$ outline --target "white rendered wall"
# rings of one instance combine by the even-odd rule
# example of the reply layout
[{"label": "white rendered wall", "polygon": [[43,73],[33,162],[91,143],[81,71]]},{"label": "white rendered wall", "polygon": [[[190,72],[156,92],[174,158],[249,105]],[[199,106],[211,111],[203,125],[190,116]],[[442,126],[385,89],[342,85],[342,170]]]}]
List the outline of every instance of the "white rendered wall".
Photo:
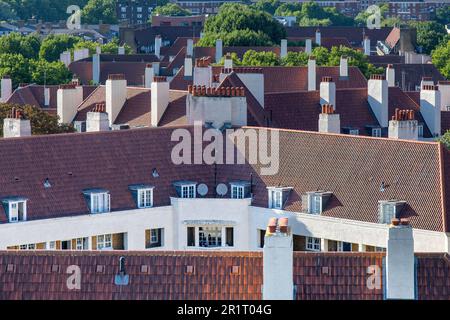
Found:
[{"label": "white rendered wall", "polygon": [[379,123],[383,127],[388,127],[388,84],[386,80],[370,79],[368,82],[368,100],[369,104]]},{"label": "white rendered wall", "polygon": [[109,118],[109,123],[111,127],[120,112],[126,100],[127,94],[127,82],[125,79],[117,80],[112,80],[108,79],[106,82],[106,91],[105,96],[106,104],[105,102],[106,107],[106,111]]},{"label": "white rendered wall", "polygon": [[262,73],[237,73],[237,74],[239,78],[260,104],[264,109],[264,74]]},{"label": "white rendered wall", "polygon": [[83,90],[81,86],[73,89],[57,89],[57,114],[59,118],[59,123],[71,123],[76,115],[78,106],[82,103],[83,99]]}]

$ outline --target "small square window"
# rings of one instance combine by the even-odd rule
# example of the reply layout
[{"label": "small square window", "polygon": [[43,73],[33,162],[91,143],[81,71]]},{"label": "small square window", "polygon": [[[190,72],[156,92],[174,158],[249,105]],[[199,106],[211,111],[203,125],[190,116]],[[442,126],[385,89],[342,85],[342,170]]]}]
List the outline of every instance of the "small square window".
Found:
[{"label": "small square window", "polygon": [[153,189],[149,188],[147,189],[139,189],[138,192],[138,207],[141,208],[148,208],[153,206]]},{"label": "small square window", "polygon": [[231,198],[236,199],[243,199],[244,197],[244,186],[232,185],[231,188]]},{"label": "small square window", "polygon": [[306,250],[311,251],[320,251],[321,249],[321,240],[320,238],[310,237],[306,237]]},{"label": "small square window", "polygon": [[150,232],[150,241],[152,244],[157,243],[159,242],[158,229],[151,229]]},{"label": "small square window", "polygon": [[372,137],[381,137],[381,132],[382,134],[381,128],[372,128]]},{"label": "small square window", "polygon": [[359,135],[359,130],[357,129],[350,129],[349,132],[350,135]]},{"label": "small square window", "polygon": [[112,235],[110,234],[104,234],[106,235],[101,235],[97,236],[97,250],[111,250],[112,248]]},{"label": "small square window", "polygon": [[195,185],[184,185],[182,186],[181,187],[181,198],[195,198]]}]

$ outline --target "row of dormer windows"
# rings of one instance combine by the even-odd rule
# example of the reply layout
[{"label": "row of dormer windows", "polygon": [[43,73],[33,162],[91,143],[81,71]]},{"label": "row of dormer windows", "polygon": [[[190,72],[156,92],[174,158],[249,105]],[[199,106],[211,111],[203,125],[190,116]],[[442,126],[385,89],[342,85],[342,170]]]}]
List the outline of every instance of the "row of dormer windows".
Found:
[{"label": "row of dormer windows", "polygon": [[[325,211],[332,194],[331,192],[321,191],[307,192],[302,195],[302,212],[310,214],[320,215]],[[106,213],[111,211],[111,197],[109,191],[102,189],[89,189],[82,192],[85,197],[91,214]],[[2,201],[9,222],[27,221],[27,199],[18,197],[7,198]],[[378,223],[389,224],[394,218],[398,218],[406,202],[396,200],[385,200],[379,201],[378,208]],[[129,188],[133,195],[137,208],[149,208],[153,207],[153,193],[154,187],[147,185],[131,185]],[[268,208],[272,209],[283,210],[288,199],[292,187],[268,187]],[[174,183],[178,197],[183,198],[196,198],[197,191],[202,195],[206,195],[207,191],[203,191],[197,190],[197,183],[188,181],[180,181]],[[230,196],[233,199],[242,199],[251,197],[251,183],[246,181],[230,182],[231,187]]]}]

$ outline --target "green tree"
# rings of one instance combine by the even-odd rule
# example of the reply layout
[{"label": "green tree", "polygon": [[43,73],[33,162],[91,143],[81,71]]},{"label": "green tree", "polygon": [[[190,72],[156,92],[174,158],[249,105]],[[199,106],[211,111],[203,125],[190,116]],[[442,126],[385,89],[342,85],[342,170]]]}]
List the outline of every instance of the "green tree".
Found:
[{"label": "green tree", "polygon": [[286,57],[282,59],[281,64],[285,66],[306,66],[309,56],[306,52],[288,52],[288,53]]},{"label": "green tree", "polygon": [[440,45],[434,50],[432,52],[432,61],[433,63],[439,70],[445,78],[450,79],[450,39],[449,39],[445,42],[444,42]]},{"label": "green tree", "polygon": [[[242,65],[242,61],[239,58],[236,53],[232,52],[231,54],[231,58],[233,62],[233,66],[240,66]],[[225,61],[225,57],[222,57],[220,61],[215,65],[223,66]]]},{"label": "green tree", "polygon": [[0,37],[0,53],[22,54],[26,58],[37,58],[39,53],[40,45],[41,43],[39,37],[35,34],[24,36],[19,33],[14,32],[7,35]]},{"label": "green tree", "polygon": [[3,0],[3,2],[7,3],[11,9],[11,12],[15,14],[18,18],[23,19],[29,19],[33,17],[37,19],[41,19],[45,21],[54,21],[65,20],[70,16],[66,12],[67,7],[70,5],[78,5],[81,9],[87,2],[87,0],[60,0],[56,1],[52,0]]},{"label": "green tree", "polygon": [[39,53],[39,57],[46,60],[50,62],[59,60],[61,53],[69,49],[72,49],[76,43],[80,42],[82,39],[79,37],[68,35],[50,35],[45,38],[42,42],[41,47]]},{"label": "green tree", "polygon": [[277,66],[281,64],[280,59],[275,53],[271,52],[257,52],[253,50],[248,50],[244,55],[242,61],[242,65],[247,66]]},{"label": "green tree", "polygon": [[[374,13],[370,13],[364,10],[358,13],[354,20],[355,21],[355,25],[361,27],[365,27],[367,26],[367,22],[368,18]],[[381,14],[381,24],[383,24],[383,20],[387,19],[386,18],[386,15],[389,9],[388,3],[387,5],[386,3],[379,6]]]},{"label": "green tree", "polygon": [[[119,44],[119,40],[118,38],[114,38],[109,42],[107,43],[102,45],[96,42],[85,40],[80,41],[76,43],[75,44],[73,49],[83,49],[81,48],[89,49],[90,54],[92,54],[96,53],[96,48],[100,46],[102,54],[103,53],[110,54],[117,54],[118,52]],[[125,53],[128,54],[132,53],[132,51],[131,47],[125,44],[124,46],[125,48]]]},{"label": "green tree", "polygon": [[18,84],[23,83],[29,83],[31,80],[29,69],[29,60],[25,58],[20,54],[15,54],[5,53],[0,55],[0,77],[3,77],[4,75],[8,75],[11,77],[14,87],[18,86]]},{"label": "green tree", "polygon": [[104,23],[112,24],[117,23],[116,10],[116,1],[112,0],[89,0],[85,7],[83,8],[82,13],[82,23],[87,23],[98,24],[100,20]]},{"label": "green tree", "polygon": [[25,118],[30,120],[32,134],[49,134],[64,133],[75,132],[73,125],[61,124],[58,123],[58,116],[52,115],[38,107],[27,105],[24,106],[11,104],[0,104],[0,134],[3,135],[3,119],[9,116],[13,107],[19,110],[21,110]]},{"label": "green tree", "polygon": [[191,11],[184,9],[177,4],[173,3],[168,3],[162,6],[157,6],[152,13],[153,15],[172,16],[188,16],[192,15]]},{"label": "green tree", "polygon": [[280,1],[276,0],[259,0],[251,6],[257,10],[264,11],[272,15],[276,14],[275,13],[275,12],[280,5],[281,4]]},{"label": "green tree", "polygon": [[447,130],[446,133],[441,136],[438,140],[440,142],[444,144],[446,148],[450,150],[450,130]]},{"label": "green tree", "polygon": [[285,2],[284,2],[276,9],[275,14],[277,16],[294,16],[298,17],[301,16],[301,11],[302,7],[301,3]]},{"label": "green tree", "polygon": [[72,79],[72,75],[68,68],[60,61],[50,62],[45,61],[47,60],[30,60],[30,64],[31,82],[42,85],[46,84],[49,85],[55,85],[67,83]]},{"label": "green tree", "polygon": [[285,38],[286,32],[283,26],[270,15],[268,13],[260,11],[243,4],[231,3],[226,3],[221,6],[217,15],[208,17],[205,24],[204,31],[206,34],[219,34],[227,32],[232,32],[236,30],[252,30],[256,32],[260,32],[267,35],[273,43],[280,43],[281,39]]},{"label": "green tree", "polygon": [[436,21],[440,23],[445,25],[449,23],[450,23],[450,5],[447,5],[443,7],[436,10]]},{"label": "green tree", "polygon": [[447,34],[444,25],[441,24],[434,21],[426,21],[422,22],[411,22],[409,25],[417,29],[417,44],[422,47],[423,53],[429,54],[432,50],[436,48],[438,44],[442,41]]},{"label": "green tree", "polygon": [[273,44],[271,40],[268,35],[260,31],[257,32],[253,30],[246,29],[244,30],[235,30],[231,32],[208,33],[201,39],[196,43],[196,46],[203,46],[210,47],[215,45],[216,39],[222,39],[224,46],[272,46]]}]

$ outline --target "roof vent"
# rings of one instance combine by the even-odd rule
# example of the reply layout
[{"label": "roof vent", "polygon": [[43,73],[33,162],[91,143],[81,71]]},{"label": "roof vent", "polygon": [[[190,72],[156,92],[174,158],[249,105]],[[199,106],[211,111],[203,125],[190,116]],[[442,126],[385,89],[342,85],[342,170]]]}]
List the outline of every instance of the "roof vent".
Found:
[{"label": "roof vent", "polygon": [[156,168],[153,168],[152,171],[152,175],[154,178],[158,178],[159,176],[159,174]]},{"label": "roof vent", "polygon": [[48,178],[46,178],[43,184],[45,188],[50,188],[51,186],[51,184]]},{"label": "roof vent", "polygon": [[386,186],[384,182],[385,181],[381,182],[380,188],[380,192],[384,192],[386,187]]},{"label": "roof vent", "polygon": [[125,256],[124,258],[123,256],[119,258],[119,272],[115,277],[115,284],[118,285],[128,285],[129,283],[129,275],[126,274],[125,265]]}]

